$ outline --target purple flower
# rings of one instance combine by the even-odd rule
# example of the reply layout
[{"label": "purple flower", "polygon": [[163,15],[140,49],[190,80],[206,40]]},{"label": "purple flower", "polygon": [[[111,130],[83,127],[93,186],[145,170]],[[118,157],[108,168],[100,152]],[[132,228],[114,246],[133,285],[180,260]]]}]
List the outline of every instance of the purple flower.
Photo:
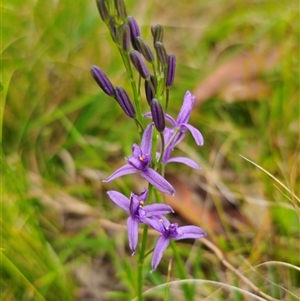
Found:
[{"label": "purple flower", "polygon": [[196,128],[189,124],[188,123],[191,113],[193,106],[194,106],[195,96],[193,95],[188,91],[187,91],[184,97],[184,101],[177,118],[176,122],[170,115],[166,114],[166,120],[170,122],[173,126],[174,128],[179,130],[183,137],[182,137],[180,141],[182,140],[187,130],[189,130],[194,138],[195,141],[197,145],[201,146],[204,144],[204,140],[202,134]]},{"label": "purple flower", "polygon": [[178,240],[187,239],[197,239],[206,236],[206,232],[199,227],[195,226],[186,226],[178,227],[178,223],[170,223],[166,218],[162,217],[159,219],[149,219],[148,224],[153,228],[162,234],[158,239],[154,248],[152,259],[152,272],[156,269],[162,257],[164,252],[170,243],[170,239]]},{"label": "purple flower", "polygon": [[133,144],[132,151],[132,156],[126,158],[128,164],[126,164],[117,170],[103,182],[109,182],[121,176],[135,173],[140,172],[142,177],[148,181],[151,184],[164,193],[174,195],[175,191],[172,185],[167,181],[157,172],[153,169],[149,167],[151,162],[152,141],[153,131],[153,123],[150,123],[146,128],[143,134],[141,145],[140,148],[137,144]]},{"label": "purple flower", "polygon": [[153,204],[144,206],[144,202],[146,201],[148,193],[148,189],[144,189],[140,195],[136,195],[132,193],[129,199],[118,191],[108,191],[107,193],[110,199],[118,206],[129,214],[131,214],[127,220],[127,225],[129,246],[132,252],[132,256],[136,251],[138,240],[138,229],[139,223],[147,222],[147,220],[149,217],[166,214],[174,212],[170,206],[163,204]]}]

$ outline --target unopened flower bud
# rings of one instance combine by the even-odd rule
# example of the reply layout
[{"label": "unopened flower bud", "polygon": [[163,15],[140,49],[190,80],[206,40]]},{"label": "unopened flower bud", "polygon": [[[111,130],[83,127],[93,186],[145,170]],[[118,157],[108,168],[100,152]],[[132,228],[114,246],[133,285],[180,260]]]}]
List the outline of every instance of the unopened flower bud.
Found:
[{"label": "unopened flower bud", "polygon": [[157,56],[162,65],[165,67],[168,65],[168,58],[166,50],[163,44],[164,43],[158,42],[155,43],[155,47],[157,54]]},{"label": "unopened flower bud", "polygon": [[142,58],[139,52],[135,50],[132,50],[130,53],[130,57],[131,61],[135,68],[139,73],[142,78],[147,79],[150,75],[150,74],[147,68],[145,63]]},{"label": "unopened flower bud", "polygon": [[92,75],[94,79],[100,87],[107,95],[112,96],[114,95],[114,88],[112,84],[105,74],[100,68],[96,66],[92,66],[90,70]]},{"label": "unopened flower bud", "polygon": [[173,84],[175,75],[176,65],[176,58],[174,54],[169,54],[168,57],[168,66],[166,82],[166,87],[170,87]]},{"label": "unopened flower bud", "polygon": [[163,40],[163,28],[160,24],[156,24],[156,25],[151,26],[151,31],[153,38],[153,44],[155,45],[156,42],[162,42]]},{"label": "unopened flower bud", "polygon": [[136,43],[138,47],[139,52],[141,53],[148,62],[152,62],[154,61],[154,57],[153,53],[148,44],[142,37],[137,37],[136,39]]},{"label": "unopened flower bud", "polygon": [[112,18],[110,18],[109,23],[110,32],[112,37],[113,41],[117,43],[118,41],[118,33],[117,29],[115,25],[115,20]]},{"label": "unopened flower bud", "polygon": [[115,5],[117,12],[117,14],[119,18],[125,21],[125,20],[127,17],[126,7],[123,0],[115,0]]},{"label": "unopened flower bud", "polygon": [[105,0],[96,0],[97,7],[101,18],[104,22],[107,22],[109,19],[109,15],[108,10],[106,5]]},{"label": "unopened flower bud", "polygon": [[125,90],[122,88],[117,86],[115,89],[115,97],[117,101],[127,116],[131,118],[134,118],[136,114],[134,107],[131,102],[129,97]]},{"label": "unopened flower bud", "polygon": [[[155,94],[157,85],[156,78],[152,75],[150,75],[150,79],[145,81],[145,93],[147,101],[149,105],[150,107],[151,105],[152,100],[155,96]],[[154,90],[154,93],[151,87],[151,83]]]},{"label": "unopened flower bud", "polygon": [[131,46],[130,39],[130,29],[128,25],[126,23],[122,25],[120,29],[120,43],[123,50],[127,52],[130,50],[130,44]]},{"label": "unopened flower bud", "polygon": [[136,39],[139,35],[140,37],[140,32],[139,27],[136,21],[132,16],[128,16],[127,19],[128,24],[130,28],[131,40],[132,45],[135,50],[138,50],[138,47],[136,41]]},{"label": "unopened flower bud", "polygon": [[156,98],[153,98],[151,104],[151,112],[153,121],[156,128],[159,132],[162,132],[165,128],[165,118],[162,106]]}]

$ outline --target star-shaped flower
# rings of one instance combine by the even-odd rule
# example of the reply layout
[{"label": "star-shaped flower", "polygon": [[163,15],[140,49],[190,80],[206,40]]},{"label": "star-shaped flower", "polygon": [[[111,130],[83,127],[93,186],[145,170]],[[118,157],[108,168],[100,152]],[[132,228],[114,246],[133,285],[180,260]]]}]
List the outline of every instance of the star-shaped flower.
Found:
[{"label": "star-shaped flower", "polygon": [[178,240],[187,239],[197,239],[206,236],[206,232],[199,227],[195,226],[186,226],[178,227],[178,223],[170,223],[166,218],[162,217],[159,219],[155,219],[155,218],[147,220],[147,224],[162,234],[158,239],[155,246],[152,257],[152,272],[156,269],[162,257],[164,252],[170,243],[170,239]]},{"label": "star-shaped flower", "polygon": [[133,144],[132,151],[132,156],[126,158],[127,163],[116,171],[103,182],[109,182],[121,176],[135,173],[140,172],[141,176],[145,179],[151,184],[161,191],[167,194],[174,195],[175,191],[172,185],[160,175],[160,174],[150,167],[151,159],[152,145],[153,127],[153,123],[150,123],[146,128],[143,134],[141,145],[140,148],[137,144]]},{"label": "star-shaped flower", "polygon": [[118,191],[108,191],[107,193],[110,199],[118,206],[129,214],[131,214],[127,220],[127,225],[129,246],[132,252],[132,256],[136,251],[138,240],[138,229],[139,223],[146,223],[149,218],[153,216],[159,216],[170,213],[174,212],[170,206],[163,204],[153,204],[144,206],[144,202],[146,201],[148,193],[148,189],[144,189],[140,195],[136,195],[132,193],[129,199]]}]

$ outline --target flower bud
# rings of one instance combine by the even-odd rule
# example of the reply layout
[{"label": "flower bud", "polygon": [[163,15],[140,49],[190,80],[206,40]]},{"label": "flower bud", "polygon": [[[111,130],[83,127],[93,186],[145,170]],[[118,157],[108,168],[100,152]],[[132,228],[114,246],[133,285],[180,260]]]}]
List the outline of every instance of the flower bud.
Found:
[{"label": "flower bud", "polygon": [[136,39],[136,43],[139,51],[144,57],[148,62],[153,62],[154,60],[154,56],[152,51],[147,43],[143,38],[138,36]]},{"label": "flower bud", "polygon": [[115,89],[115,97],[122,109],[128,117],[133,118],[135,117],[136,113],[134,107],[131,102],[128,95],[124,89],[120,87],[117,86]]},{"label": "flower bud", "polygon": [[150,107],[151,105],[152,100],[155,96],[155,93],[154,93],[153,92],[152,87],[151,89],[151,82],[152,84],[154,90],[156,93],[157,81],[156,83],[156,78],[152,75],[150,75],[150,79],[145,81],[145,93],[147,101]]},{"label": "flower bud", "polygon": [[131,37],[131,41],[132,45],[135,50],[138,50],[138,47],[136,41],[136,39],[139,35],[140,37],[140,32],[139,27],[136,21],[132,16],[128,16],[127,19],[128,24],[130,28]]},{"label": "flower bud", "polygon": [[112,84],[105,74],[100,68],[96,66],[92,66],[90,70],[91,74],[92,75],[94,79],[100,87],[107,95],[112,96],[114,95],[114,88]]},{"label": "flower bud", "polygon": [[164,43],[158,42],[155,43],[155,47],[157,55],[157,56],[162,65],[165,67],[168,65],[168,58],[166,50],[163,44]]},{"label": "flower bud", "polygon": [[118,17],[123,20],[125,21],[127,17],[126,7],[123,0],[115,0],[115,5],[117,12]]},{"label": "flower bud", "polygon": [[111,35],[114,42],[118,43],[118,33],[117,29],[115,25],[115,20],[111,17],[109,21],[109,26]]},{"label": "flower bud", "polygon": [[132,50],[130,53],[130,57],[131,61],[135,68],[139,73],[141,77],[145,79],[149,78],[150,74],[147,68],[145,63],[142,58],[140,54],[137,50]]},{"label": "flower bud", "polygon": [[169,54],[168,57],[168,66],[166,82],[166,87],[170,87],[173,84],[175,75],[176,63],[176,58],[174,54]]},{"label": "flower bud", "polygon": [[104,22],[107,22],[109,19],[109,15],[108,10],[106,5],[105,0],[96,0],[97,7],[101,18]]},{"label": "flower bud", "polygon": [[151,104],[151,112],[153,121],[156,128],[159,132],[162,132],[165,128],[165,118],[162,106],[156,98],[153,98]]},{"label": "flower bud", "polygon": [[120,43],[123,50],[127,52],[130,50],[130,44],[131,46],[130,39],[130,29],[128,25],[126,23],[122,25],[120,29]]},{"label": "flower bud", "polygon": [[162,42],[163,40],[163,28],[160,24],[156,24],[156,25],[151,26],[151,31],[153,38],[153,44],[155,45],[156,42]]}]

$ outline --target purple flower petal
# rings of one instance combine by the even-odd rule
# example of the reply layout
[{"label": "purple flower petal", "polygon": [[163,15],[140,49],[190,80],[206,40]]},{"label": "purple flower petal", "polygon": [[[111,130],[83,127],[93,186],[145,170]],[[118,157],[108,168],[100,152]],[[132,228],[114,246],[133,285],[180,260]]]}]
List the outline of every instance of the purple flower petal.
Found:
[{"label": "purple flower petal", "polygon": [[132,154],[133,156],[138,158],[138,157],[142,155],[142,151],[140,147],[136,144],[134,143],[132,147]]},{"label": "purple flower petal", "polygon": [[117,170],[110,176],[105,180],[102,181],[106,183],[107,183],[115,179],[124,175],[131,174],[138,172],[138,170],[129,164],[126,164]]},{"label": "purple flower petal", "polygon": [[143,134],[141,145],[141,148],[143,155],[147,155],[145,154],[151,155],[152,147],[152,143],[153,127],[153,123],[150,123],[146,128]]},{"label": "purple flower petal", "polygon": [[161,175],[151,168],[149,168],[141,172],[141,176],[144,178],[151,184],[161,191],[167,194],[174,195],[175,191],[175,190],[172,185],[161,176]]},{"label": "purple flower petal", "polygon": [[184,101],[176,121],[178,125],[183,123],[187,123],[190,117],[191,112],[194,105],[195,96],[193,95],[188,91],[187,91],[184,97]]},{"label": "purple flower petal", "polygon": [[177,126],[177,122],[172,118],[174,117],[172,117],[168,114],[165,115],[165,120],[171,123],[173,127],[176,127]]},{"label": "purple flower petal", "polygon": [[150,112],[146,112],[148,113],[143,114],[144,117],[149,119],[152,118],[152,113]]},{"label": "purple flower petal", "polygon": [[174,158],[170,158],[167,162],[163,162],[167,164],[168,163],[174,162],[177,163],[182,163],[192,168],[196,169],[200,169],[199,165],[193,160],[189,158],[183,157],[172,157]]},{"label": "purple flower petal", "polygon": [[162,257],[164,252],[168,246],[170,242],[170,239],[163,236],[160,236],[157,241],[153,252],[152,259],[152,268],[151,272],[153,272],[157,267]]},{"label": "purple flower petal", "polygon": [[132,254],[133,256],[136,251],[136,249],[138,241],[138,231],[139,221],[130,217],[127,220],[127,224],[128,236],[129,246],[132,252],[133,252]]},{"label": "purple flower petal", "polygon": [[153,204],[145,206],[143,208],[146,213],[146,216],[149,217],[153,216],[166,214],[175,212],[174,211],[170,206],[163,204]]},{"label": "purple flower petal", "polygon": [[137,170],[135,171],[142,170],[145,168],[145,164],[144,161],[140,161],[142,160],[134,156],[131,156],[126,159],[128,164],[132,166]]},{"label": "purple flower petal", "polygon": [[120,192],[116,191],[108,191],[107,193],[109,197],[115,204],[128,213],[130,213],[129,206],[130,208],[130,200],[122,194]]},{"label": "purple flower petal", "polygon": [[178,236],[173,240],[190,239],[197,239],[206,236],[206,232],[202,229],[200,227],[194,226],[183,226],[177,228]]},{"label": "purple flower petal", "polygon": [[195,141],[197,145],[202,146],[204,144],[204,140],[202,135],[199,130],[192,126],[193,125],[188,124],[184,123],[186,124],[181,124],[181,127],[184,128],[188,129],[191,133],[194,138]]}]

